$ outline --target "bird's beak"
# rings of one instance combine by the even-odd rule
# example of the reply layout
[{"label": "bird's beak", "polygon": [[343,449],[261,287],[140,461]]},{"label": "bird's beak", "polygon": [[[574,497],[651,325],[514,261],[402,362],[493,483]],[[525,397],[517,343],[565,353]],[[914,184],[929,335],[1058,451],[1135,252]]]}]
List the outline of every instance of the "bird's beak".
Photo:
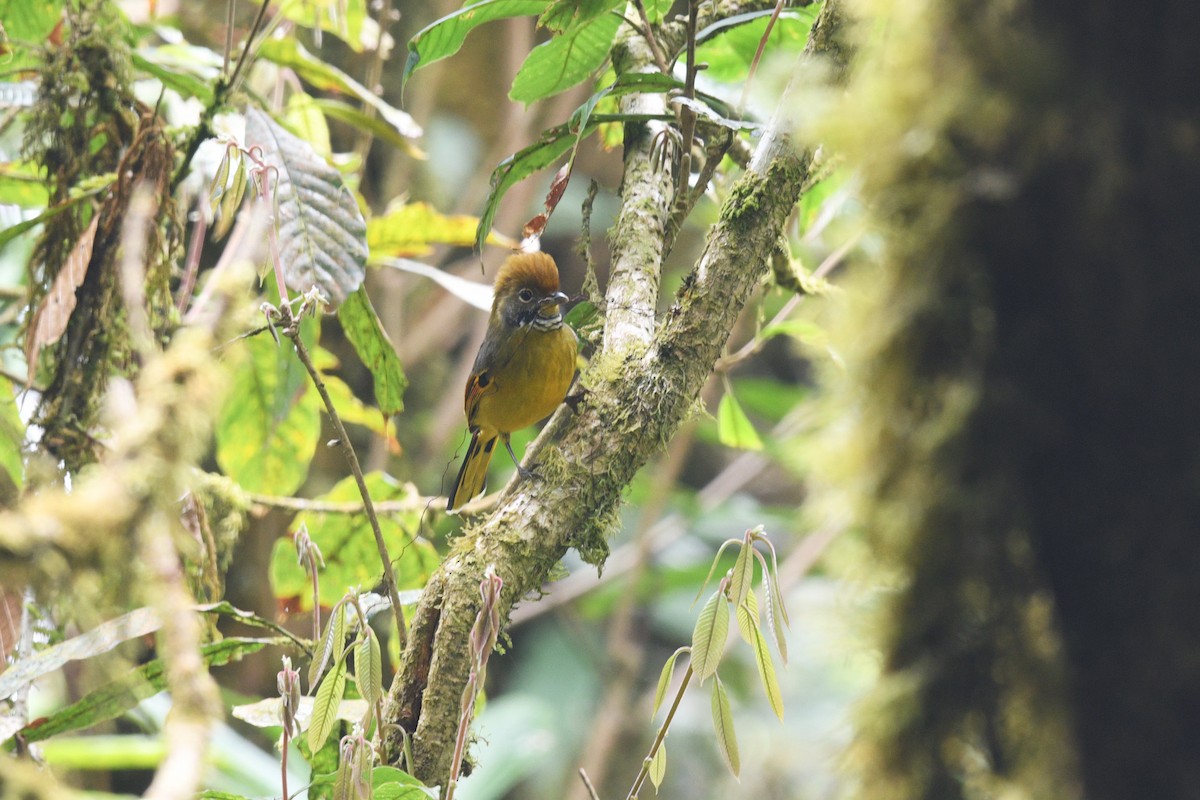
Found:
[{"label": "bird's beak", "polygon": [[[558,306],[564,304],[569,300],[568,296],[561,292],[557,292],[544,298],[539,302],[538,307],[539,313],[543,313],[543,316],[552,316],[558,312]],[[552,309],[554,313],[547,315],[543,312]]]}]

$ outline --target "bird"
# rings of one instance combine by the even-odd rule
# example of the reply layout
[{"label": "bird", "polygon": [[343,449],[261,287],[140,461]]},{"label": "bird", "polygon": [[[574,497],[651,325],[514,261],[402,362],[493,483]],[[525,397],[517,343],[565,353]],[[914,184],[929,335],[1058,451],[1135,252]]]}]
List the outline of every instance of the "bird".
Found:
[{"label": "bird", "polygon": [[527,427],[550,415],[566,396],[576,371],[577,340],[572,328],[563,324],[563,306],[569,298],[559,290],[559,271],[552,257],[540,252],[515,254],[507,258],[498,271],[488,326],[465,388],[464,408],[471,439],[462,464],[448,497],[447,510],[453,513],[484,491],[487,472],[497,441],[502,441],[523,479],[533,474],[521,466],[511,446],[510,433]]}]

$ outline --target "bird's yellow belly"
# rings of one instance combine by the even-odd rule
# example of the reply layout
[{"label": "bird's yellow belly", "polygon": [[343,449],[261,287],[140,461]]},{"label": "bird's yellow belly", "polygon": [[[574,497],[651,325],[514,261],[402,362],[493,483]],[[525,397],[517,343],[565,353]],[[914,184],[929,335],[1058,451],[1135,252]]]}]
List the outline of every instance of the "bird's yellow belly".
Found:
[{"label": "bird's yellow belly", "polygon": [[568,327],[549,332],[531,331],[506,366],[494,375],[495,389],[480,398],[478,411],[474,416],[481,425],[492,428],[501,433],[508,433],[525,428],[550,415],[563,400],[569,388],[576,367],[576,343],[574,334]]}]

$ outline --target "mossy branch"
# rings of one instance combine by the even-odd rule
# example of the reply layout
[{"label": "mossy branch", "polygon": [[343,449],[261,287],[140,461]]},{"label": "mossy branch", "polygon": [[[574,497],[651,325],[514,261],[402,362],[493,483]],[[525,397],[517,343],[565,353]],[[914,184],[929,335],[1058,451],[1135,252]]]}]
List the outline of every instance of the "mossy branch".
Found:
[{"label": "mossy branch", "polygon": [[[575,411],[562,406],[529,452],[540,478],[508,485],[488,519],[466,530],[425,589],[415,615],[402,666],[385,705],[386,756],[391,763],[399,763],[403,730],[412,734],[413,772],[420,779],[439,784],[448,776],[460,700],[470,672],[469,633],[479,608],[478,585],[489,564],[507,579],[498,606],[505,620],[515,602],[540,588],[554,566],[572,546],[590,563],[601,565],[608,554],[607,539],[616,523],[622,493],[641,466],[667,443],[690,413],[737,316],[761,278],[784,221],[799,197],[807,172],[807,158],[796,155],[777,126],[764,138],[752,169],[739,181],[711,231],[705,251],[674,305],[661,322],[653,316],[663,239],[641,232],[635,237],[615,236],[613,260],[626,274],[609,285],[605,345],[580,378],[588,393]],[[627,155],[621,219],[633,212],[629,205],[649,197],[650,205],[637,210],[645,224],[661,234],[670,206],[671,174],[647,169],[648,146],[642,139],[626,143],[636,151]],[[823,24],[831,24],[833,3],[822,11]],[[634,247],[646,250],[644,257],[630,258]],[[636,306],[616,305],[636,299]]]}]

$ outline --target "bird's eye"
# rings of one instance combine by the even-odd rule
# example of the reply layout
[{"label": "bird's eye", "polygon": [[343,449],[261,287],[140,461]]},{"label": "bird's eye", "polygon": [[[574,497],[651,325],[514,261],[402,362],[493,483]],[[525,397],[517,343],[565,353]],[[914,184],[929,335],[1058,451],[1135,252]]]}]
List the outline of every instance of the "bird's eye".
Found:
[{"label": "bird's eye", "polygon": [[521,302],[528,303],[533,300],[533,292],[529,289],[521,289],[518,293],[518,298]]}]

